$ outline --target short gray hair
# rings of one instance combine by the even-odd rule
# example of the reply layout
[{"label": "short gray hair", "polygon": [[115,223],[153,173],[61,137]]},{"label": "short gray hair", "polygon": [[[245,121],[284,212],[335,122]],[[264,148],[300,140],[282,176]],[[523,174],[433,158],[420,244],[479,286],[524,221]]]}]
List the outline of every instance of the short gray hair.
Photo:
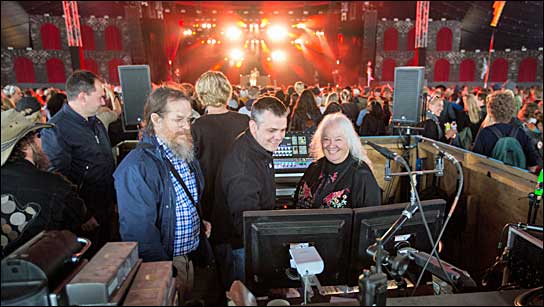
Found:
[{"label": "short gray hair", "polygon": [[284,105],[278,98],[271,96],[263,96],[255,101],[252,106],[251,111],[251,119],[259,124],[263,122],[263,115],[265,111],[269,111],[278,117],[287,117],[288,113]]}]

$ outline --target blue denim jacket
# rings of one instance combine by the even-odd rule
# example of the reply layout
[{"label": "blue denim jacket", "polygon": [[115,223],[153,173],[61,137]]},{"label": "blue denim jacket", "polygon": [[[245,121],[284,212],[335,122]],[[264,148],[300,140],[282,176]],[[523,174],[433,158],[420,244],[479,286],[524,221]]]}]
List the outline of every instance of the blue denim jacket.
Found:
[{"label": "blue denim jacket", "polygon": [[[139,246],[139,255],[145,262],[154,261],[166,261],[172,259],[175,227],[175,191],[169,175],[169,170],[155,137],[144,136],[140,144],[125,157],[118,167],[114,174],[116,191],[118,199],[120,234],[123,241],[137,241]],[[190,165],[194,172],[199,183],[199,195],[202,195],[204,185],[202,172],[196,158]]]}]

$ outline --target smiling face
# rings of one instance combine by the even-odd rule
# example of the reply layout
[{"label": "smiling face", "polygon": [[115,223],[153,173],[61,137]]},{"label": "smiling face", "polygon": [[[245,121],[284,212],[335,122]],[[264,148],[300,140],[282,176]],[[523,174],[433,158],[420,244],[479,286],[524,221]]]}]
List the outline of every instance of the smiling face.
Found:
[{"label": "smiling face", "polygon": [[285,116],[279,117],[275,115],[271,111],[265,110],[261,117],[262,119],[260,123],[254,120],[250,120],[250,130],[253,136],[259,144],[265,149],[270,152],[276,151],[278,147],[281,143],[285,135],[287,128],[287,119]]},{"label": "smiling face", "polygon": [[342,130],[336,125],[331,125],[324,129],[321,141],[322,145],[323,152],[325,156],[328,161],[334,164],[339,164],[343,162],[349,155],[349,148],[348,144],[347,139],[341,132]]}]

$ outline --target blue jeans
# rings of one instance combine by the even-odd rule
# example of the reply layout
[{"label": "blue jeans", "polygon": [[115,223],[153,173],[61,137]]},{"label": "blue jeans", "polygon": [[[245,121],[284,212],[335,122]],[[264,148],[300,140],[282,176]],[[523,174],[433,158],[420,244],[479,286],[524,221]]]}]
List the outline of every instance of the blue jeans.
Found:
[{"label": "blue jeans", "polygon": [[232,250],[233,258],[234,274],[234,278],[235,280],[239,280],[245,283],[245,251],[244,247],[239,249],[234,249]]}]

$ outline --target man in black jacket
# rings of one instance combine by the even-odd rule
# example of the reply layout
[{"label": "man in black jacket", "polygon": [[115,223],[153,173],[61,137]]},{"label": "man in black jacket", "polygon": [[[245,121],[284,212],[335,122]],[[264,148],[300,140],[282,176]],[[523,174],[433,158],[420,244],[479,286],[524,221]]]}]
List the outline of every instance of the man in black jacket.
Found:
[{"label": "man in black jacket", "polygon": [[284,138],[287,127],[287,110],[281,101],[274,97],[262,97],[255,102],[251,111],[251,119],[249,123],[249,129],[239,136],[232,145],[232,149],[223,162],[222,173],[217,176],[220,182],[217,186],[218,194],[212,216],[212,221],[223,221],[222,225],[217,225],[214,231],[223,236],[227,237],[232,247],[234,275],[232,280],[244,280],[245,273],[244,266],[243,229],[243,212],[248,211],[273,209],[275,205],[275,189],[273,159],[272,155]]},{"label": "man in black jacket", "polygon": [[42,134],[43,149],[51,163],[51,170],[62,174],[78,187],[78,193],[84,200],[89,212],[89,220],[81,227],[87,232],[85,236],[91,239],[92,245],[89,252],[90,256],[94,255],[104,244],[118,238],[118,228],[113,226],[116,220],[114,180],[113,181],[114,163],[112,150],[106,128],[96,116],[99,107],[105,104],[106,93],[103,80],[92,72],[86,71],[75,71],[68,79],[66,83],[66,91],[68,102],[48,122],[55,124],[54,128],[44,130]]},{"label": "man in black jacket", "polygon": [[1,178],[2,212],[2,257],[13,251],[44,230],[69,230],[73,232],[78,232],[86,217],[86,207],[82,199],[78,197],[74,186],[60,175],[47,172],[48,160],[41,148],[41,142],[39,135],[41,128],[52,128],[52,124],[40,124],[40,112],[36,112],[30,118],[13,109],[2,112],[1,121],[2,125],[1,134]]}]

